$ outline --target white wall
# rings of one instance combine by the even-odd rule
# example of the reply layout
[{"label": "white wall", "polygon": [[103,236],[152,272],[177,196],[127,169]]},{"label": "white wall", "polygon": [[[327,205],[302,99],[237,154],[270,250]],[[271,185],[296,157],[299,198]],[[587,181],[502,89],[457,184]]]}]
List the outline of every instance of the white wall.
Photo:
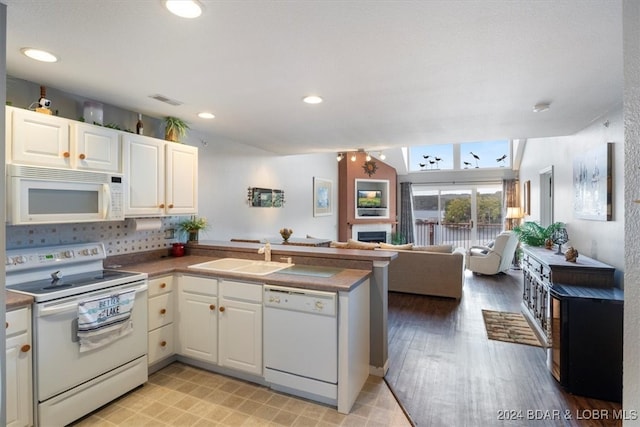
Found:
[{"label": "white wall", "polygon": [[[540,190],[539,175],[541,170],[549,166],[553,166],[554,184],[554,213],[553,220],[566,223],[570,240],[567,244],[576,248],[580,253],[616,267],[618,271],[617,283],[622,286],[622,273],[624,269],[624,184],[624,132],[621,105],[607,114],[595,120],[592,125],[570,136],[549,138],[531,139],[527,141],[520,171],[521,186],[526,180],[531,180],[531,215],[524,218],[525,221],[540,221]],[[573,159],[578,155],[595,147],[603,145],[608,142],[614,142],[613,159],[613,221],[595,221],[575,218],[573,212]],[[603,125],[608,121],[608,126]]]},{"label": "white wall", "polygon": [[[206,217],[212,225],[199,239],[227,240],[231,238],[258,238],[279,237],[278,230],[285,227],[294,229],[293,237],[305,237],[309,235],[320,238],[337,239],[337,199],[338,167],[334,153],[291,156],[272,156],[258,153],[247,148],[244,153],[232,154],[219,154],[215,144],[210,143],[204,147],[200,147],[199,158],[199,214]],[[313,176],[333,180],[333,215],[313,217]],[[274,188],[284,190],[286,202],[282,208],[268,208],[250,207],[247,201],[247,187]]]},{"label": "white wall", "polygon": [[[623,374],[623,409],[640,411],[640,341],[639,337],[640,325],[640,285],[640,262],[640,204],[633,202],[640,199],[640,41],[640,3],[635,0],[625,0],[623,4],[624,64],[625,91],[624,96],[625,156],[625,215],[626,221],[624,233],[617,241],[625,246],[625,281]],[[624,426],[640,426],[640,419],[624,421]]]}]

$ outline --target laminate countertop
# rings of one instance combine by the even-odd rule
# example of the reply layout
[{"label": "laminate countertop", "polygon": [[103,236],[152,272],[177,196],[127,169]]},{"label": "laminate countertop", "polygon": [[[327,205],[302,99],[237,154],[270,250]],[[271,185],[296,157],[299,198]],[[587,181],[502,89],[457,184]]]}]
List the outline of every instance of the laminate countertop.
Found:
[{"label": "laminate countertop", "polygon": [[25,306],[30,306],[34,301],[34,297],[10,291],[7,290],[5,294],[5,303],[7,311]]},{"label": "laminate countertop", "polygon": [[105,263],[105,268],[147,273],[150,278],[176,273],[183,273],[201,276],[238,280],[260,284],[266,283],[276,285],[335,292],[347,292],[356,287],[371,276],[371,271],[358,269],[342,268],[334,275],[330,277],[320,277],[308,275],[275,273],[264,275],[258,275],[207,270],[194,268],[188,266],[218,259],[218,257],[191,255],[180,257],[174,257],[168,256],[160,259],[124,265],[116,265]]}]

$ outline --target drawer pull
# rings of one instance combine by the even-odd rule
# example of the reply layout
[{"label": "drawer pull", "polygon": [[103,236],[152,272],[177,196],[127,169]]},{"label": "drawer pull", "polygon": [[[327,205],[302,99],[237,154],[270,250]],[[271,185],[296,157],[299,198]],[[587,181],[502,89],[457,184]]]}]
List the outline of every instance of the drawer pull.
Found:
[{"label": "drawer pull", "polygon": [[174,205],[173,204],[169,204],[168,207],[168,208],[172,209],[170,208],[174,208]]},{"label": "drawer pull", "polygon": [[86,159],[86,155],[84,154],[80,154],[79,157],[80,160],[84,160]]},{"label": "drawer pull", "polygon": [[213,304],[212,304],[209,306],[210,310],[215,310],[216,308],[217,307]]},{"label": "drawer pull", "polygon": [[159,207],[159,208],[163,208],[166,206],[164,204],[160,204]]},{"label": "drawer pull", "polygon": [[162,283],[158,286],[162,289],[166,288],[167,284],[166,286],[166,283],[162,282],[164,283]]},{"label": "drawer pull", "polygon": [[166,309],[162,308],[161,310],[160,308],[160,314],[162,315],[166,314]]},{"label": "drawer pull", "polygon": [[220,312],[224,312],[225,311],[225,307],[221,306],[219,309]]},{"label": "drawer pull", "polygon": [[63,152],[63,156],[64,158],[68,158],[70,157],[70,153],[68,152]]},{"label": "drawer pull", "polygon": [[25,353],[29,351],[30,351],[31,347],[29,344],[26,344],[22,346],[20,350],[21,352]]},{"label": "drawer pull", "polygon": [[162,347],[166,347],[167,343],[167,342],[163,340],[163,341],[160,342],[160,346]]}]

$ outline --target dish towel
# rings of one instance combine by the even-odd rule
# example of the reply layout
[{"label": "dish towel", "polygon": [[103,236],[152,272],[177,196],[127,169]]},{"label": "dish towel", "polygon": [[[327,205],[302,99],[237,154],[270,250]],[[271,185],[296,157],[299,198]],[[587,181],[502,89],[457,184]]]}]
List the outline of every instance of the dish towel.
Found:
[{"label": "dish towel", "polygon": [[131,312],[133,308],[135,299],[135,290],[128,290],[122,292],[83,301],[78,304],[78,335],[81,353],[101,347],[129,334],[133,329],[131,318]]}]

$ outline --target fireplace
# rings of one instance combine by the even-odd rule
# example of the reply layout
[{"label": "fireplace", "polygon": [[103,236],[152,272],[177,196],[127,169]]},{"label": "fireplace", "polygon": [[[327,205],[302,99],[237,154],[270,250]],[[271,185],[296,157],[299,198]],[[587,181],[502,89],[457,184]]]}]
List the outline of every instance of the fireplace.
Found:
[{"label": "fireplace", "polygon": [[376,243],[385,242],[388,240],[386,239],[387,233],[384,231],[366,231],[362,232],[357,232],[357,240],[363,242],[367,242]]}]

